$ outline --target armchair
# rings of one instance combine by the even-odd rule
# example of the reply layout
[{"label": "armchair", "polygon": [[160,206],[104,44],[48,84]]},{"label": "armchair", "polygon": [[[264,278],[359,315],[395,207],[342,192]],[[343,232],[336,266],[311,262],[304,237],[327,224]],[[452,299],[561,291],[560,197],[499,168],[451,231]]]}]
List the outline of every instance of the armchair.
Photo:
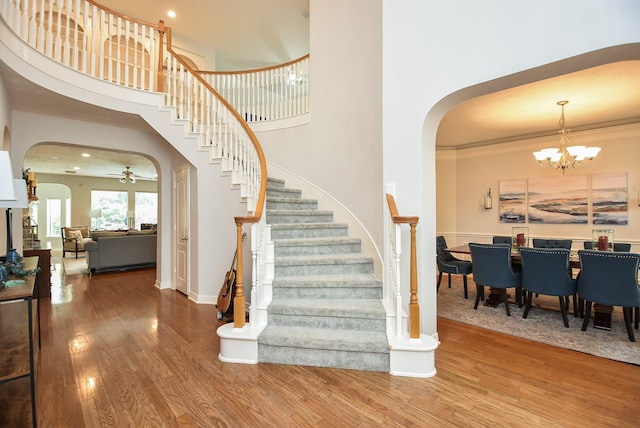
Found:
[{"label": "armchair", "polygon": [[472,263],[469,261],[458,259],[446,251],[447,245],[444,236],[436,236],[437,263],[439,274],[437,285],[437,291],[439,289],[443,273],[447,273],[448,277],[448,287],[451,288],[451,274],[458,274],[463,276],[464,294],[464,298],[467,300],[468,296],[467,275],[472,274]]},{"label": "armchair", "polygon": [[[614,252],[630,252],[631,248],[631,244],[630,243],[626,243],[614,242],[614,247],[613,248]],[[583,246],[584,244],[584,249],[588,250],[592,250],[593,248],[593,242],[591,241],[584,241]]]},{"label": "armchair", "polygon": [[77,260],[78,254],[85,251],[84,245],[85,239],[89,239],[89,226],[83,226],[79,227],[64,227],[61,229],[61,233],[63,248],[63,259],[68,251],[74,253]]},{"label": "armchair", "polygon": [[511,266],[511,246],[504,244],[486,244],[470,243],[469,245],[473,267],[473,276],[476,283],[477,291],[474,309],[477,309],[480,297],[484,295],[484,287],[487,286],[497,288],[505,289],[505,291],[502,295],[507,315],[510,316],[510,312],[506,289],[511,287],[516,289],[516,300],[520,308],[522,306],[521,289],[521,272]]},{"label": "armchair", "polygon": [[551,239],[533,238],[533,248],[562,248],[571,249],[572,243],[572,239]]},{"label": "armchair", "polygon": [[634,334],[632,325],[633,309],[640,307],[640,285],[638,281],[638,271],[640,264],[640,254],[635,253],[611,252],[592,250],[578,250],[580,260],[581,270],[578,280],[577,291],[580,298],[586,300],[586,309],[582,326],[582,331],[586,331],[591,313],[592,303],[613,306],[619,306],[623,307],[624,320],[630,342],[635,342]]},{"label": "armchair", "polygon": [[522,286],[526,293],[526,301],[523,316],[526,319],[531,308],[533,293],[558,297],[564,326],[568,328],[567,309],[569,296],[573,296],[574,316],[577,316],[576,285],[576,280],[572,278],[569,264],[570,250],[563,248],[533,248],[521,247],[520,252],[522,263]]},{"label": "armchair", "polygon": [[493,244],[505,244],[512,245],[512,237],[510,236],[493,236],[492,241]]}]

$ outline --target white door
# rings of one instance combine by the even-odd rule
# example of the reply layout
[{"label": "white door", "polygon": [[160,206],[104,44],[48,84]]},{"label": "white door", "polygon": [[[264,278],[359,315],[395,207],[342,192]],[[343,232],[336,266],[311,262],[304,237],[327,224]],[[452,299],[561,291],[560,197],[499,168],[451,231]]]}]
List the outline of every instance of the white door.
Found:
[{"label": "white door", "polygon": [[188,166],[176,171],[174,175],[176,196],[175,200],[176,224],[175,230],[176,254],[176,274],[175,279],[176,289],[184,294],[189,295],[189,278],[188,274],[189,270],[189,183],[188,179],[189,175]]}]

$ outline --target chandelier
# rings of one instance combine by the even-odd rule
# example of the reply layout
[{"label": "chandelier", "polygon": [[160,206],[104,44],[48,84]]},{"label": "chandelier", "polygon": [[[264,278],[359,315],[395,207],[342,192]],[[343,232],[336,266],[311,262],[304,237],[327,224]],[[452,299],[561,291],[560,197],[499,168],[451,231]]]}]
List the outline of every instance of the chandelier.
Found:
[{"label": "chandelier", "polygon": [[559,134],[561,135],[560,148],[546,148],[533,153],[534,156],[542,168],[550,168],[561,169],[563,174],[569,168],[575,168],[589,165],[591,160],[596,157],[601,148],[597,147],[573,146],[567,147],[568,139],[567,134],[571,131],[565,128],[565,119],[564,108],[568,101],[564,100],[556,103],[561,107],[561,115],[559,121]]}]

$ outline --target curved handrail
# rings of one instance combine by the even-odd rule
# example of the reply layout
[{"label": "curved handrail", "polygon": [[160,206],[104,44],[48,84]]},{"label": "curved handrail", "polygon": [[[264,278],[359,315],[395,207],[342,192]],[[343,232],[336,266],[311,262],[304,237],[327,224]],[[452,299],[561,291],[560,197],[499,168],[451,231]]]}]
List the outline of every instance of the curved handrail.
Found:
[{"label": "curved handrail", "polygon": [[399,216],[394,196],[387,192],[386,197],[391,219],[394,225],[406,224],[410,225],[411,242],[410,267],[410,289],[409,312],[409,337],[413,339],[420,339],[420,309],[418,301],[417,261],[416,240],[416,229],[419,219],[417,216]]},{"label": "curved handrail", "polygon": [[289,118],[309,112],[309,54],[283,64],[249,70],[235,71],[197,71],[213,87],[241,113],[247,122],[262,122]]},{"label": "curved handrail", "polygon": [[262,148],[253,132],[245,120],[244,121],[235,108],[226,100],[198,73],[172,49],[171,42],[171,29],[166,26],[167,42],[167,52],[189,73],[205,88],[216,97],[221,104],[229,111],[249,139],[258,157],[260,177],[260,183],[258,191],[258,199],[254,206],[254,210],[252,215],[234,217],[236,228],[236,251],[237,256],[236,263],[236,279],[234,303],[234,328],[243,328],[246,322],[246,311],[245,307],[246,299],[244,289],[244,277],[243,273],[244,259],[242,249],[242,245],[243,225],[255,223],[259,222],[262,216],[266,193],[267,173],[266,160]]},{"label": "curved handrail", "polygon": [[298,58],[285,63],[271,66],[245,70],[231,71],[197,71],[198,73],[203,74],[233,75],[238,74],[249,74],[273,70],[280,68],[284,68],[310,58],[310,54],[306,54]]}]

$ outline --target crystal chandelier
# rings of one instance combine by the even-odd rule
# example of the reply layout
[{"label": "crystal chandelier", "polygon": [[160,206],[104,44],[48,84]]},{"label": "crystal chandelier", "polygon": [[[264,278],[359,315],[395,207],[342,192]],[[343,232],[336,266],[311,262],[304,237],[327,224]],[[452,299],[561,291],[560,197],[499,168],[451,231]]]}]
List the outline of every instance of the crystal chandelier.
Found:
[{"label": "crystal chandelier", "polygon": [[573,146],[567,147],[568,139],[567,135],[571,130],[565,128],[565,121],[564,108],[568,101],[564,100],[556,103],[561,107],[561,115],[559,121],[559,134],[561,135],[560,148],[546,148],[533,153],[534,156],[542,168],[552,167],[556,169],[561,169],[564,175],[566,169],[571,168],[575,168],[589,165],[591,160],[596,157],[601,148],[597,147]]}]

